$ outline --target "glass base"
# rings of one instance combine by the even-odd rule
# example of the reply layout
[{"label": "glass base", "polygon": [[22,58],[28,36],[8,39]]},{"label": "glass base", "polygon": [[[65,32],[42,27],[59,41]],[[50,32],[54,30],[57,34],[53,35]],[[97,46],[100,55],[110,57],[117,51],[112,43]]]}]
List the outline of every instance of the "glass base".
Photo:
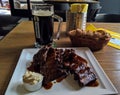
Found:
[{"label": "glass base", "polygon": [[35,48],[41,48],[43,46],[41,45],[36,42],[35,42],[34,46],[35,44]]},{"label": "glass base", "polygon": [[[35,42],[34,46],[35,44],[35,48],[40,48],[46,45],[41,45],[36,42]],[[56,47],[56,44],[54,40],[52,43],[46,44],[47,45],[51,45],[52,47]]]}]

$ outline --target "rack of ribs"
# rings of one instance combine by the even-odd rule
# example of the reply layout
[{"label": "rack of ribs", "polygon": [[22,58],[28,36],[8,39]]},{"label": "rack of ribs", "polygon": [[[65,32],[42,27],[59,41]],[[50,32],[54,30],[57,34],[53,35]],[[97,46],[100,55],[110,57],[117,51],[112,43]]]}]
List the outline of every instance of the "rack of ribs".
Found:
[{"label": "rack of ribs", "polygon": [[32,70],[35,72],[41,73],[44,77],[43,84],[43,86],[52,81],[57,79],[58,78],[66,77],[70,74],[74,74],[74,80],[77,81],[80,86],[84,86],[87,85],[92,82],[95,82],[97,78],[95,74],[92,70],[88,65],[87,61],[83,58],[76,54],[74,49],[62,49],[54,48],[50,46],[46,46],[42,47],[33,57],[33,61],[32,64],[28,69],[33,68]]}]

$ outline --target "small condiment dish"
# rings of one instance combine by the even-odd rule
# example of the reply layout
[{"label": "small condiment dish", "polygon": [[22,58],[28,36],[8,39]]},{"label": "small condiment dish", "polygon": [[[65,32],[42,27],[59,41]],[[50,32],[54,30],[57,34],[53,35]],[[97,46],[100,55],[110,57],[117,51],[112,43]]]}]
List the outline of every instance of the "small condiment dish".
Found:
[{"label": "small condiment dish", "polygon": [[[42,86],[43,76],[40,74],[39,73],[40,80],[34,83],[30,83],[36,79],[37,78],[33,78],[35,77],[31,75],[26,77],[29,78],[25,80],[24,78],[25,74],[23,77],[23,84],[26,90],[31,91],[35,91],[39,90]],[[34,73],[35,73],[35,72],[34,71]],[[38,73],[37,72],[37,74],[38,74]],[[30,79],[30,77],[31,77],[31,78]]]}]

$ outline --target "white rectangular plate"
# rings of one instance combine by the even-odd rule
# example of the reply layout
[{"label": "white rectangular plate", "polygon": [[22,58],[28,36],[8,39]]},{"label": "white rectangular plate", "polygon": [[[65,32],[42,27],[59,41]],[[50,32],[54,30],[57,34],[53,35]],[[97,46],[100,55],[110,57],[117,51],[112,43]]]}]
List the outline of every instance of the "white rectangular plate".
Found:
[{"label": "white rectangular plate", "polygon": [[26,70],[27,66],[32,60],[33,56],[38,50],[39,49],[23,49],[23,50],[19,59],[18,63],[11,79],[7,89],[5,95],[67,95],[95,95],[112,94],[116,94],[118,93],[116,89],[103,70],[94,56],[91,51],[87,48],[72,48],[76,50],[76,53],[87,60],[89,65],[93,68],[98,78],[99,84],[99,86],[95,87],[87,87],[79,88],[78,90],[78,85],[73,79],[68,77],[61,82],[59,83],[55,83],[52,87],[51,89],[47,90],[46,89],[42,87],[40,90],[33,92],[29,92],[24,89],[22,81],[22,77],[24,74]]}]

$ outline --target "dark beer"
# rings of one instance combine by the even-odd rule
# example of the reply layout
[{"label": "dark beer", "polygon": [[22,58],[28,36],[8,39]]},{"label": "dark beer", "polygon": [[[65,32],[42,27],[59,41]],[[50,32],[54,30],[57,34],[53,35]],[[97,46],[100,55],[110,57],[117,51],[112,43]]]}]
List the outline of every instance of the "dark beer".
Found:
[{"label": "dark beer", "polygon": [[35,43],[35,47],[41,47],[42,45],[46,45],[52,43],[53,41],[53,29],[54,31],[53,27],[54,23],[54,19],[57,19],[59,23],[58,26],[58,32],[57,32],[55,40],[58,39],[59,39],[60,32],[60,28],[62,20],[62,18],[54,14],[54,6],[52,4],[48,4],[45,3],[41,4],[32,4],[32,11],[33,19],[34,29],[36,42]]},{"label": "dark beer", "polygon": [[36,43],[40,45],[46,45],[52,42],[53,38],[53,20],[52,16],[38,16],[34,15],[33,18],[34,27],[35,33]]}]

